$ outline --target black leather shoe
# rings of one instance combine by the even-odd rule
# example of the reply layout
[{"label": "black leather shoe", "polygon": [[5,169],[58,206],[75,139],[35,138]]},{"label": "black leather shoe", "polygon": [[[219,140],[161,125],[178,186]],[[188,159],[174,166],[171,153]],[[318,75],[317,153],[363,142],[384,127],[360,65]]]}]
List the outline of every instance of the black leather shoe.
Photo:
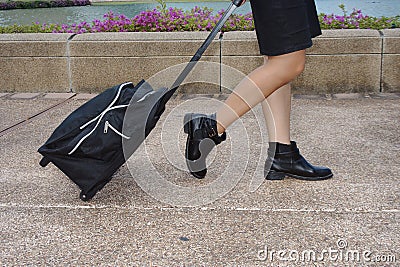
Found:
[{"label": "black leather shoe", "polygon": [[216,114],[209,115],[189,113],[184,116],[184,132],[188,134],[185,152],[186,162],[189,170],[192,175],[200,179],[205,177],[207,172],[206,163],[206,158],[216,144],[217,145],[226,140],[226,132],[219,136],[217,130]]},{"label": "black leather shoe", "polygon": [[312,181],[323,180],[331,178],[333,175],[330,169],[325,167],[320,167],[314,166],[309,163],[302,157],[296,144],[293,140],[290,145],[288,145],[277,143],[270,143],[270,146],[268,150],[268,157],[266,161],[264,170],[265,172],[265,176],[267,180],[282,180],[286,176],[292,177],[297,179],[308,180]]}]

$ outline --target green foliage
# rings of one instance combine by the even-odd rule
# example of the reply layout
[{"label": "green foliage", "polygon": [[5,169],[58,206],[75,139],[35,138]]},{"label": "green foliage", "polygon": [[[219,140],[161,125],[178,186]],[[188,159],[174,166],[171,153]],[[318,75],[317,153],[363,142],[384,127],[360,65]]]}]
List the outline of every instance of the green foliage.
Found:
[{"label": "green foliage", "polygon": [[45,0],[23,1],[18,1],[8,0],[5,2],[1,2],[0,0],[0,10],[17,9],[22,9],[43,8],[57,7],[78,6],[89,5],[91,4],[89,0],[51,0],[49,1]]},{"label": "green foliage", "polygon": [[157,7],[160,11],[161,10],[162,13],[166,14],[167,12],[166,1],[164,0],[156,0],[156,2],[157,2],[161,5]]},{"label": "green foliage", "polygon": [[42,25],[40,24],[34,23],[30,25],[16,25],[16,24],[9,26],[0,27],[0,34],[15,33],[51,33],[55,31],[55,30],[59,28],[59,26],[55,24],[51,24],[45,25],[47,24]]}]

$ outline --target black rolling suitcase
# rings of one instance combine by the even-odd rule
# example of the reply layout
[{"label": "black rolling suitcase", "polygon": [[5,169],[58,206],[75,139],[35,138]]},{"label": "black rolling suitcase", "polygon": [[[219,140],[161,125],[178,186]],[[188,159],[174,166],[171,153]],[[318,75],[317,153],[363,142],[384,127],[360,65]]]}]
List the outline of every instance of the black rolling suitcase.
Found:
[{"label": "black rolling suitcase", "polygon": [[221,29],[226,21],[236,8],[241,5],[244,0],[234,0],[204,42],[170,88],[162,88],[155,91],[144,79],[136,85],[129,83],[120,84],[105,91],[89,101],[70,114],[55,130],[48,140],[37,150],[43,157],[40,164],[43,168],[51,162],[72,180],[81,189],[80,198],[84,201],[88,201],[111,180],[112,176],[136,150],[155,126],[165,109],[165,105],[190,72]]}]

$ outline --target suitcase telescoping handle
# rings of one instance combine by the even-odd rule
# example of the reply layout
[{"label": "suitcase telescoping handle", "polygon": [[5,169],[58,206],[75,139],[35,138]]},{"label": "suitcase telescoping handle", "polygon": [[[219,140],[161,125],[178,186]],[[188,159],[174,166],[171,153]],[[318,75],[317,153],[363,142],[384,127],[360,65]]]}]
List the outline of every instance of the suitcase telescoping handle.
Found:
[{"label": "suitcase telescoping handle", "polygon": [[219,31],[221,30],[225,23],[237,7],[241,6],[245,0],[233,0],[229,7],[225,12],[211,32],[207,38],[191,59],[184,69],[180,74],[171,87],[171,88],[167,93],[169,97],[166,98],[169,99],[175,92],[182,83],[200,59],[205,51],[215,38]]}]

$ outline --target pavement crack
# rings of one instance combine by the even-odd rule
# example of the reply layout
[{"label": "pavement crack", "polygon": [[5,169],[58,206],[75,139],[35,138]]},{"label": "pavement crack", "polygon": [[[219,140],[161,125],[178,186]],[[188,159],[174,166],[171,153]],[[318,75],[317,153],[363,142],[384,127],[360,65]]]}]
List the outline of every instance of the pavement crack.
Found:
[{"label": "pavement crack", "polygon": [[74,210],[81,209],[90,210],[113,209],[124,211],[141,211],[146,212],[146,211],[175,212],[213,212],[217,211],[234,212],[260,212],[283,213],[355,213],[359,214],[368,213],[385,213],[396,214],[400,213],[400,210],[396,209],[384,209],[380,210],[372,209],[345,209],[329,208],[323,209],[293,208],[265,208],[251,207],[247,208],[243,207],[191,207],[193,208],[185,207],[145,207],[131,206],[109,205],[70,205],[66,204],[44,205],[39,204],[35,205],[30,205],[15,203],[1,203],[0,208],[11,208],[34,209],[69,209]]}]

